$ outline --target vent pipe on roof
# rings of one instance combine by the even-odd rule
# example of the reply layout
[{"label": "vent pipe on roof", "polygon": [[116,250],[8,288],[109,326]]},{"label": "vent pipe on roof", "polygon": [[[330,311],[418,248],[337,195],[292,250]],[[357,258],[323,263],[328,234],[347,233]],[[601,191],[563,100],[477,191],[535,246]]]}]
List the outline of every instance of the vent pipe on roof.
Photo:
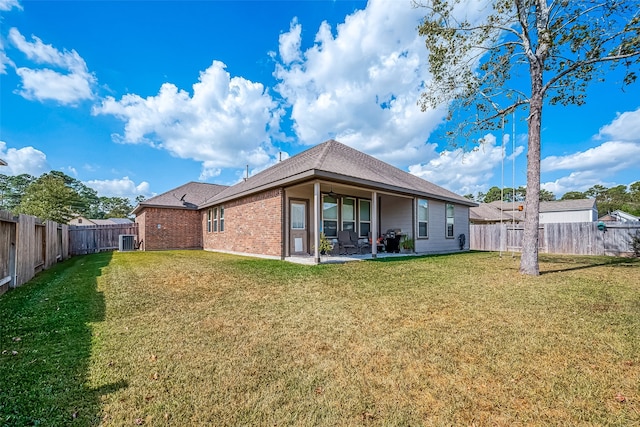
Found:
[{"label": "vent pipe on roof", "polygon": [[246,182],[249,176],[249,166],[247,163],[246,168],[246,176],[242,179]]}]

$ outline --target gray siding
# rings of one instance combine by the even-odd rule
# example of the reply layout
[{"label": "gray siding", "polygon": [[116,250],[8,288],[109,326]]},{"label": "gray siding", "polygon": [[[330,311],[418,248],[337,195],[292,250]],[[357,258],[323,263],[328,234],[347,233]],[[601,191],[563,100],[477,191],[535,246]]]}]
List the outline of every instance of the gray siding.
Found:
[{"label": "gray siding", "polygon": [[446,238],[446,220],[445,203],[440,201],[433,200],[429,200],[429,237],[416,240],[416,253],[442,253],[460,251],[458,237],[461,234],[465,234],[465,250],[469,249],[469,208],[466,206],[454,204],[454,238]]},{"label": "gray siding", "polygon": [[382,195],[380,201],[380,229],[381,233],[385,233],[389,229],[399,229],[404,233],[413,235],[413,225],[411,216],[413,201],[413,199],[388,196],[386,195]]}]

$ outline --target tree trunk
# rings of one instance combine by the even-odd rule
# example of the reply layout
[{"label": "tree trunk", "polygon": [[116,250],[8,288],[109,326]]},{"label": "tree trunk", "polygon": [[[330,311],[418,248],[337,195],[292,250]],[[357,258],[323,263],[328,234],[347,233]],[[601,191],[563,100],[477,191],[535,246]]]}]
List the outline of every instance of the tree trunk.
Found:
[{"label": "tree trunk", "polygon": [[541,128],[543,99],[542,90],[542,67],[540,63],[532,62],[530,66],[532,89],[528,122],[527,186],[524,212],[525,212],[524,230],[522,246],[522,254],[519,273],[538,276],[539,274],[538,251],[539,233],[539,208],[540,178],[541,144]]}]

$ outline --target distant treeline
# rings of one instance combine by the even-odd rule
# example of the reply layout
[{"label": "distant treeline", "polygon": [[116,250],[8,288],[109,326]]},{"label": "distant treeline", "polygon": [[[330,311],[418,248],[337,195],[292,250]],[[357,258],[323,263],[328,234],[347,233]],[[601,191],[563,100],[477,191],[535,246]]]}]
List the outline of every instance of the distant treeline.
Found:
[{"label": "distant treeline", "polygon": [[[74,217],[81,216],[94,219],[111,218],[128,218],[133,208],[129,199],[121,197],[99,197],[97,191],[87,186],[80,181],[59,171],[52,171],[37,177],[27,174],[12,176],[0,174],[0,210],[5,210],[17,214],[21,213],[38,217],[42,220],[51,220],[64,224]],[[144,196],[138,196],[135,201],[144,201]]]}]

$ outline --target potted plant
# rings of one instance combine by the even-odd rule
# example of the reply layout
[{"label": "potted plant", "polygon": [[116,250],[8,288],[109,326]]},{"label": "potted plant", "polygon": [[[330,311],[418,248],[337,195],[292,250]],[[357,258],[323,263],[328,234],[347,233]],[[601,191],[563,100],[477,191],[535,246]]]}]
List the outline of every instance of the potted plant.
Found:
[{"label": "potted plant", "polygon": [[321,254],[326,255],[324,254],[329,254],[333,249],[333,245],[325,235],[323,231],[320,234],[320,239],[319,250]]},{"label": "potted plant", "polygon": [[401,240],[400,242],[400,246],[403,252],[407,253],[409,252],[413,252],[415,248],[415,244],[413,239],[409,236],[408,235],[404,235]]}]

